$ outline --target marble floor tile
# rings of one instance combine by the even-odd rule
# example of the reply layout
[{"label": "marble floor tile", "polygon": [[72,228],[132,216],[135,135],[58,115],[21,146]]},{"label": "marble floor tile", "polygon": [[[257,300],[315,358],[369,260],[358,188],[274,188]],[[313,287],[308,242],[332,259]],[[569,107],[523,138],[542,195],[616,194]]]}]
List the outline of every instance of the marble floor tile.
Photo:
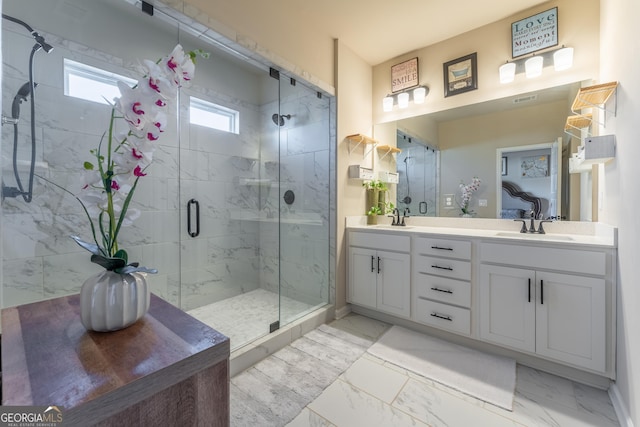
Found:
[{"label": "marble floor tile", "polygon": [[296,418],[287,425],[287,427],[337,427],[316,413],[312,411],[305,407]]},{"label": "marble floor tile", "polygon": [[395,400],[392,406],[433,427],[464,426],[490,426],[494,427],[511,426],[519,426],[516,422],[500,415],[486,410],[481,406],[463,400],[454,395],[411,378]]},{"label": "marble floor tile", "polygon": [[294,366],[316,380],[319,386],[325,388],[339,376],[343,372],[329,363],[325,363],[313,356],[291,346],[288,346],[274,353],[273,357],[280,359]]},{"label": "marble floor tile", "polygon": [[361,390],[365,390],[370,394],[386,403],[391,404],[407,381],[410,380],[408,376],[399,372],[386,367],[382,364],[377,363],[366,358],[360,358],[348,369],[341,375],[341,379]]},{"label": "marble floor tile", "polygon": [[337,426],[362,426],[373,427],[378,426],[382,427],[427,426],[426,424],[366,393],[343,381],[338,379],[307,407]]},{"label": "marble floor tile", "polygon": [[536,400],[547,399],[576,410],[578,409],[572,381],[535,369],[520,365],[517,365],[516,375],[517,377],[517,389],[521,394],[529,396],[535,396]]},{"label": "marble floor tile", "polygon": [[287,425],[294,427],[428,426],[529,427],[619,427],[608,393],[533,369],[518,365],[516,390],[513,411],[508,411],[459,392],[369,354],[365,351],[390,325],[353,314],[312,331],[232,379],[231,390],[231,426],[274,427]]}]

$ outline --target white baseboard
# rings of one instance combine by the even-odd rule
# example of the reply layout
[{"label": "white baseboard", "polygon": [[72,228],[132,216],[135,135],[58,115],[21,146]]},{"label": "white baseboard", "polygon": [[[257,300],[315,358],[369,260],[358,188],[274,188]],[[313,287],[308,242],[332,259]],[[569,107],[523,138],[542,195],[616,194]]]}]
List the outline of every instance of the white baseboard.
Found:
[{"label": "white baseboard", "polygon": [[352,305],[348,304],[343,307],[339,309],[335,310],[335,318],[338,319],[339,319],[351,313],[351,306]]},{"label": "white baseboard", "polygon": [[616,384],[617,383],[612,383],[608,390],[609,396],[613,405],[615,412],[621,427],[634,427],[634,424],[630,416],[628,409],[625,404],[623,400],[619,389]]}]

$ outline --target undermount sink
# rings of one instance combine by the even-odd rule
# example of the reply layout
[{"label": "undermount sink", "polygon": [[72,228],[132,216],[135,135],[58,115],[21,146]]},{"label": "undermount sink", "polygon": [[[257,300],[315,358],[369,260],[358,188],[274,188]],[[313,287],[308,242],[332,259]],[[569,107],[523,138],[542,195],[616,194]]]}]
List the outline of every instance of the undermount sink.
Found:
[{"label": "undermount sink", "polygon": [[498,232],[495,236],[504,237],[508,237],[529,239],[548,240],[556,240],[571,241],[575,240],[572,237],[564,235],[548,234],[527,233],[513,232]]},{"label": "undermount sink", "polygon": [[377,228],[388,229],[398,230],[409,229],[413,228],[415,226],[398,226],[386,224],[380,224],[376,226]]}]

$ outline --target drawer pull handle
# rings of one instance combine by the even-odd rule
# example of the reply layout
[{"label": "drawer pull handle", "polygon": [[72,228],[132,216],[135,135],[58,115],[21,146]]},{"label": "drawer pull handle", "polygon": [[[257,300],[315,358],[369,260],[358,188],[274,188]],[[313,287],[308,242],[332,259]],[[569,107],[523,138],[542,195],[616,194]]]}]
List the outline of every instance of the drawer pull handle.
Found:
[{"label": "drawer pull handle", "polygon": [[453,248],[449,248],[436,246],[431,246],[432,249],[441,250],[453,251]]},{"label": "drawer pull handle", "polygon": [[540,287],[541,293],[540,291],[541,301],[541,305],[544,304],[544,287],[543,280],[540,280]]},{"label": "drawer pull handle", "polygon": [[449,316],[444,316],[437,313],[431,313],[431,316],[434,317],[445,320],[452,321],[454,320]]},{"label": "drawer pull handle", "polygon": [[432,287],[431,290],[444,293],[453,294],[453,291],[444,289],[440,289],[436,287]]},{"label": "drawer pull handle", "polygon": [[375,271],[374,264],[375,257],[373,256],[371,256],[371,272],[374,272]]},{"label": "drawer pull handle", "polygon": [[530,304],[531,300],[531,280],[529,277],[528,282],[528,301]]},{"label": "drawer pull handle", "polygon": [[449,267],[444,267],[436,265],[433,265],[430,267],[443,270],[453,271],[453,268]]}]

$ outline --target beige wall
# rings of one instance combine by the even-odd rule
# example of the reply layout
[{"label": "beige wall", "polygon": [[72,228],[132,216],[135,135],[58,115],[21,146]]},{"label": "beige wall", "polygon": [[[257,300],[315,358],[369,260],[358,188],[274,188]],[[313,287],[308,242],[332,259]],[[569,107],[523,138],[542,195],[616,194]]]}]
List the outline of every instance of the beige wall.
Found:
[{"label": "beige wall", "polygon": [[349,142],[344,138],[348,135],[359,133],[372,136],[372,100],[371,95],[372,71],[370,66],[345,45],[336,40],[335,45],[337,69],[335,78],[337,94],[337,139],[338,143],[336,173],[337,171],[337,218],[336,257],[337,261],[336,276],[336,311],[346,306],[346,258],[345,235],[345,216],[364,215],[365,199],[365,193],[360,180],[349,180],[348,175],[348,165],[353,164],[358,164],[362,161],[364,153],[362,148],[356,148],[350,155],[349,150]]},{"label": "beige wall", "polygon": [[[564,84],[596,78],[599,70],[598,54],[599,44],[599,0],[557,0],[529,10],[500,21],[460,35],[440,43],[410,52],[374,67],[373,79],[374,123],[380,123],[505,97]],[[551,8],[557,5],[558,9],[559,29],[559,43],[575,48],[574,65],[571,69],[561,72],[555,72],[552,67],[545,67],[541,77],[534,79],[526,79],[523,74],[518,74],[512,84],[499,84],[498,67],[511,57],[510,31],[512,22]],[[425,103],[421,105],[413,105],[400,112],[396,107],[393,112],[387,113],[382,112],[382,98],[391,91],[390,82],[390,66],[414,57],[419,57],[419,83],[429,86],[430,90]],[[477,51],[478,61],[478,89],[451,97],[444,98],[443,63],[469,54]]]}]

